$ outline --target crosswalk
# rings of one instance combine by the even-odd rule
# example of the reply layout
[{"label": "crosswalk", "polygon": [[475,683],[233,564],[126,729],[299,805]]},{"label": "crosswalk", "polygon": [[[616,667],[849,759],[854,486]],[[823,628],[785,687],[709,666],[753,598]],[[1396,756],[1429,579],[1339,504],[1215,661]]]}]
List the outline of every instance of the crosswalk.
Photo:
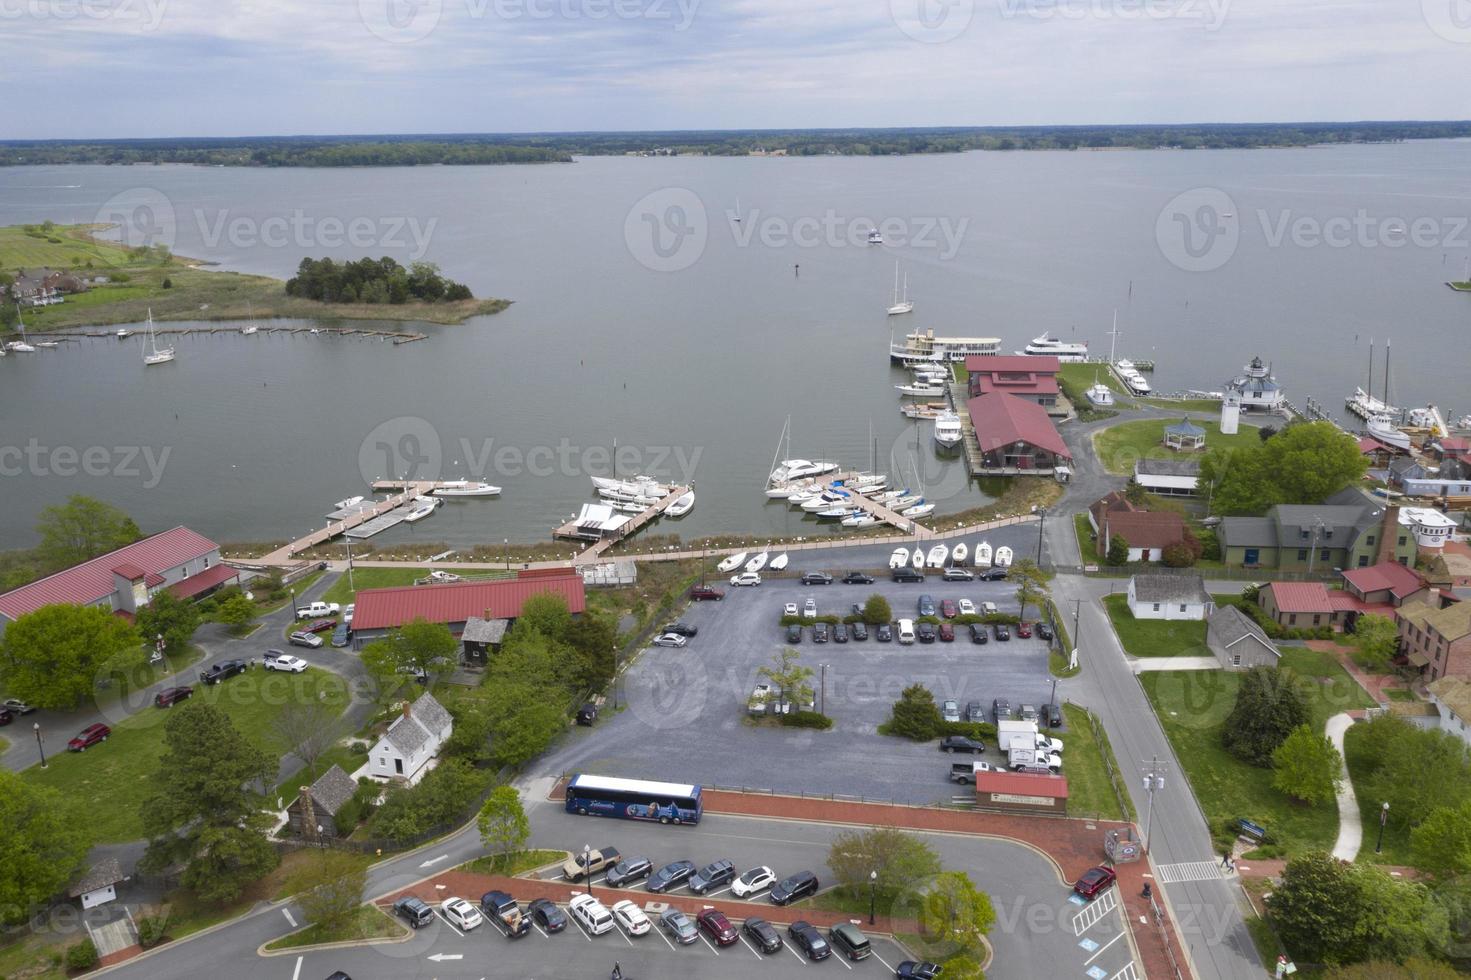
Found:
[{"label": "crosswalk", "polygon": [[1218,880],[1222,877],[1222,869],[1218,861],[1198,861],[1156,866],[1156,877],[1159,882],[1166,884],[1178,882]]}]

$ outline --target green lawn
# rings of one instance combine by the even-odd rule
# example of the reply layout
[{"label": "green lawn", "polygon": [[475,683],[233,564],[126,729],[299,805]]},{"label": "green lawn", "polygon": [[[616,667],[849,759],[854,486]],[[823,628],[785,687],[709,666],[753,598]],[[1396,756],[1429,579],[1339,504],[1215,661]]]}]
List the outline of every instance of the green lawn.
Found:
[{"label": "green lawn", "polygon": [[489,855],[478,858],[464,865],[465,870],[476,873],[515,876],[566,860],[569,852],[552,850],[527,850],[511,855],[507,862],[502,855]]},{"label": "green lawn", "polygon": [[[1089,816],[1107,820],[1132,819],[1132,814],[1121,814],[1117,798],[1111,786],[1104,763],[1104,752],[1113,753],[1106,741],[1102,747],[1095,738],[1085,709],[1066,702],[1063,707],[1067,728],[1066,734],[1060,736],[1066,745],[1064,753],[1069,794],[1068,811],[1070,816]],[[1125,803],[1131,803],[1126,794]]]},{"label": "green lawn", "polygon": [[267,944],[265,949],[272,950],[291,949],[324,943],[360,941],[401,936],[407,934],[407,927],[400,924],[377,906],[363,905],[358,908],[347,924],[340,928],[329,930],[314,924]]},{"label": "green lawn", "polygon": [[1100,565],[1102,560],[1098,552],[1093,530],[1087,512],[1074,515],[1075,532],[1083,565]]},{"label": "green lawn", "polygon": [[[1201,453],[1180,453],[1163,445],[1164,429],[1179,419],[1163,419],[1127,422],[1101,430],[1094,437],[1094,443],[1099,459],[1110,472],[1117,474],[1131,474],[1136,461],[1142,458],[1157,458],[1198,457]],[[1191,420],[1206,431],[1206,448],[1238,448],[1258,445],[1260,440],[1255,426],[1243,422],[1235,435],[1221,435],[1218,420]]]},{"label": "green lawn", "polygon": [[[152,792],[151,779],[163,754],[163,725],[170,711],[146,706],[134,715],[112,725],[112,735],[107,742],[80,753],[60,752],[62,732],[52,735],[48,769],[33,767],[21,773],[23,778],[57,789],[87,815],[86,827],[94,843],[118,843],[142,838],[146,832],[139,809]],[[300,675],[266,671],[258,668],[214,686],[195,684],[194,698],[216,705],[226,712],[243,735],[276,759],[284,753],[284,747],[278,744],[271,724],[285,705],[326,695],[325,701],[341,712],[349,701],[346,682],[336,674],[313,668]]]},{"label": "green lawn", "polygon": [[[1265,826],[1288,854],[1332,846],[1338,830],[1336,803],[1330,802],[1311,808],[1300,804],[1271,787],[1271,769],[1250,766],[1226,752],[1220,745],[1220,729],[1233,706],[1241,675],[1223,671],[1169,671],[1141,673],[1140,678],[1214,832],[1226,821],[1243,816]],[[1286,648],[1280,665],[1291,673],[1307,697],[1313,726],[1320,731],[1328,716],[1345,710],[1372,706],[1372,701],[1330,655],[1304,648]]]},{"label": "green lawn", "polygon": [[[118,245],[101,243],[85,236],[82,232],[59,226],[55,227],[49,234],[42,233],[37,236],[27,234],[22,226],[0,227],[0,269],[12,270],[42,266],[58,269],[76,269],[80,272],[90,272],[84,267],[91,262],[91,275],[104,274],[107,269],[130,264],[134,261],[126,249]],[[60,240],[53,243],[50,238]],[[74,258],[80,264],[74,265]]]},{"label": "green lawn", "polygon": [[1172,620],[1140,620],[1135,618],[1129,608],[1126,593],[1115,593],[1104,598],[1103,603],[1126,652],[1135,657],[1202,656],[1210,654],[1206,644],[1206,621]]},{"label": "green lawn", "polygon": [[1128,395],[1106,365],[1087,363],[1065,363],[1060,366],[1059,378],[1080,391],[1084,391],[1100,381],[1118,395]]},{"label": "green lawn", "polygon": [[[1357,860],[1368,863],[1381,863],[1399,866],[1411,866],[1410,838],[1409,829],[1402,823],[1390,823],[1384,829],[1382,853],[1375,854],[1374,846],[1378,838],[1381,800],[1368,798],[1362,794],[1357,795],[1364,831],[1364,844]],[[1345,758],[1351,781],[1360,778],[1365,770],[1367,761],[1362,739],[1363,727],[1354,724],[1345,734]]]}]

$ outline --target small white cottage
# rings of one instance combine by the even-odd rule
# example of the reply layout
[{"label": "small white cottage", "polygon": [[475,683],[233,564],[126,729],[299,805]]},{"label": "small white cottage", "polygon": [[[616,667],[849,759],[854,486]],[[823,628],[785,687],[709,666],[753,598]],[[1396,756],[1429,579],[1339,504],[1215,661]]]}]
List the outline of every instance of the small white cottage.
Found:
[{"label": "small white cottage", "polygon": [[1157,575],[1136,575],[1130,578],[1128,589],[1128,603],[1131,611],[1136,619],[1190,620],[1206,620],[1214,610],[1214,602],[1206,590],[1201,576],[1193,574],[1161,574]]},{"label": "small white cottage", "polygon": [[368,775],[377,780],[415,783],[428,771],[429,765],[452,732],[453,722],[449,712],[427,691],[413,702],[404,701],[401,716],[395,720],[370,751]]}]

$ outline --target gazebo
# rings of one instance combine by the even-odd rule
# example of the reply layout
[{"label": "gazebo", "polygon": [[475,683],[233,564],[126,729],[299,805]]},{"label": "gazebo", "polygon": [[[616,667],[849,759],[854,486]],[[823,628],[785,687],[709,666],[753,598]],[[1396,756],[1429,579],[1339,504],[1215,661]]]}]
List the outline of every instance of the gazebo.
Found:
[{"label": "gazebo", "polygon": [[1180,451],[1197,451],[1205,448],[1205,429],[1193,423],[1187,418],[1183,418],[1180,422],[1165,428],[1164,442],[1167,447]]}]

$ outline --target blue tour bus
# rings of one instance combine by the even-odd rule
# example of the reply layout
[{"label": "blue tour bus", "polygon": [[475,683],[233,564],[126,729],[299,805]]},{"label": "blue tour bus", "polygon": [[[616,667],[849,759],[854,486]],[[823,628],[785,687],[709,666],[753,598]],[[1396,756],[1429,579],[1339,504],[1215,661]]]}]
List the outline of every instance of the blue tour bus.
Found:
[{"label": "blue tour bus", "polygon": [[703,812],[701,786],[581,774],[577,774],[569,781],[565,794],[565,810],[570,813],[659,822],[663,824],[697,824]]}]

